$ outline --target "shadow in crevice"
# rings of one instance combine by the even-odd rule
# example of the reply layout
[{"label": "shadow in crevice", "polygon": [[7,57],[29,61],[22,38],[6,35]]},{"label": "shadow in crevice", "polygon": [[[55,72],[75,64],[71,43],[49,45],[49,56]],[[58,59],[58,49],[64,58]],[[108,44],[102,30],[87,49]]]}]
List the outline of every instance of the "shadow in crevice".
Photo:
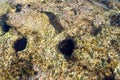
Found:
[{"label": "shadow in crevice", "polygon": [[0,25],[2,28],[3,34],[0,35],[2,35],[9,31],[10,27],[6,22],[8,19],[8,18],[7,14],[3,14],[0,18]]},{"label": "shadow in crevice", "polygon": [[51,12],[43,12],[42,10],[42,13],[45,13],[49,18],[50,22],[56,30],[60,33],[64,30],[64,29],[56,15]]}]

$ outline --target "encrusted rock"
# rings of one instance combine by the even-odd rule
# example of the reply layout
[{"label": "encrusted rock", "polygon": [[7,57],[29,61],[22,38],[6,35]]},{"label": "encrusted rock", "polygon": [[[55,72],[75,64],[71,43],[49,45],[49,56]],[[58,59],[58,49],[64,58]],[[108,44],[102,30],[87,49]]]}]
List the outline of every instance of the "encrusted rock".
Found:
[{"label": "encrusted rock", "polygon": [[[118,7],[115,8],[115,5],[112,5],[112,8],[109,8],[104,4],[100,2],[102,0],[43,0],[5,0],[8,3],[0,4],[0,8],[2,7],[0,14],[1,15],[0,22],[0,34],[4,34],[0,36],[0,80],[10,80],[29,79],[34,80],[38,79],[43,80],[58,80],[56,79],[63,80],[96,80],[101,79],[99,80],[112,79],[120,79],[120,68],[119,70],[120,64],[120,28],[110,24],[111,23],[110,16],[119,12]],[[11,27],[6,30],[2,28],[5,24]],[[117,0],[112,3],[119,4]],[[1,16],[7,15],[6,19]],[[9,3],[10,6],[5,8],[5,7]],[[15,6],[19,3],[18,7]],[[119,23],[117,20],[117,26]],[[68,58],[65,57],[67,54]]]}]

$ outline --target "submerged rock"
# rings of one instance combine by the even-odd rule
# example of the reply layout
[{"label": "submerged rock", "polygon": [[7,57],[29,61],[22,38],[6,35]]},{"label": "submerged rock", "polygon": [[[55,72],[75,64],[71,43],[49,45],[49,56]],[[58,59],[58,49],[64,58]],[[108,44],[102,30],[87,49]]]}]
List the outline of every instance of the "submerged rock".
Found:
[{"label": "submerged rock", "polygon": [[[43,80],[48,80],[50,79],[55,80],[59,79],[60,80],[96,80],[101,79],[99,80],[114,79],[120,79],[120,71],[119,67],[120,63],[120,28],[115,25],[111,25],[111,16],[118,13],[119,3],[117,0],[113,1],[114,4],[118,4],[116,8],[113,4],[111,8],[107,9],[109,8],[104,4],[100,2],[104,0],[45,0],[6,0],[5,4],[0,4],[0,16],[1,14],[0,22],[0,26],[3,26],[6,24],[11,27],[9,29],[3,30],[2,27],[0,29],[0,34],[6,33],[0,36],[0,79],[3,80],[9,79],[10,80],[29,79],[34,80],[38,79]],[[7,19],[3,18],[2,19],[2,15],[7,15]],[[120,22],[116,21],[112,23],[117,23],[118,26]],[[22,4],[17,7],[15,6],[18,4]],[[9,5],[8,7],[4,8],[5,5]]]}]

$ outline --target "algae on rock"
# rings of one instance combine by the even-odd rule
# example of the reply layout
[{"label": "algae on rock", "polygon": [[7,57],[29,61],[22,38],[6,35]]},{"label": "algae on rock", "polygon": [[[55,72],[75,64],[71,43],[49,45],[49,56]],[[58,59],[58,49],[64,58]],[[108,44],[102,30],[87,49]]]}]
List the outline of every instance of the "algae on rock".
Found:
[{"label": "algae on rock", "polygon": [[[42,4],[36,0],[35,1],[37,4],[32,5],[32,9],[25,6],[32,2],[31,1],[25,2],[21,0],[21,4],[23,4],[23,8],[20,12],[10,11],[7,13],[8,19],[6,22],[9,26],[11,26],[10,30],[2,36],[0,36],[0,79],[4,80],[9,79],[7,80],[13,79],[11,80],[28,79],[37,79],[35,78],[49,80],[47,79],[57,80],[55,79],[62,80],[85,80],[110,79],[108,78],[116,79],[120,80],[120,68],[120,45],[119,47],[120,41],[119,43],[120,35],[120,29],[118,26],[114,26],[110,25],[110,17],[111,13],[116,13],[116,11],[108,11],[102,7],[99,6],[86,0],[78,0],[78,3],[72,3],[72,0],[68,1],[64,1],[59,3],[54,3],[54,1],[49,3]],[[63,40],[68,38],[72,39],[76,42],[74,51],[70,57],[66,58],[59,50],[58,44]],[[54,24],[56,25],[56,23],[52,23],[51,22],[52,19],[54,20],[55,18],[53,17],[51,20],[50,18],[45,12],[51,13],[55,14],[55,16],[58,14],[59,21],[63,27],[65,29],[60,32],[55,28]],[[25,37],[27,40],[26,48],[20,51],[16,51],[14,48],[15,41]],[[73,12],[77,11],[76,13],[71,15],[71,12],[75,13]],[[15,2],[20,1],[18,0],[14,0]],[[50,5],[50,4],[54,4],[55,5]],[[70,4],[66,3],[69,2]],[[25,64],[30,63],[27,65]],[[19,71],[16,73],[14,72]]]}]

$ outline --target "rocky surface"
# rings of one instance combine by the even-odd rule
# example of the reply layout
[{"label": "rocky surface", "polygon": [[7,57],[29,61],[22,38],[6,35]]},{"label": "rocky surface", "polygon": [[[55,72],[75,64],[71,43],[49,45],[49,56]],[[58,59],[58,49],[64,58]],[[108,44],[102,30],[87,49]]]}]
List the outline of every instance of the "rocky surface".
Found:
[{"label": "rocky surface", "polygon": [[3,80],[120,80],[120,4],[120,0],[1,0],[0,3],[0,61],[0,79]]}]

